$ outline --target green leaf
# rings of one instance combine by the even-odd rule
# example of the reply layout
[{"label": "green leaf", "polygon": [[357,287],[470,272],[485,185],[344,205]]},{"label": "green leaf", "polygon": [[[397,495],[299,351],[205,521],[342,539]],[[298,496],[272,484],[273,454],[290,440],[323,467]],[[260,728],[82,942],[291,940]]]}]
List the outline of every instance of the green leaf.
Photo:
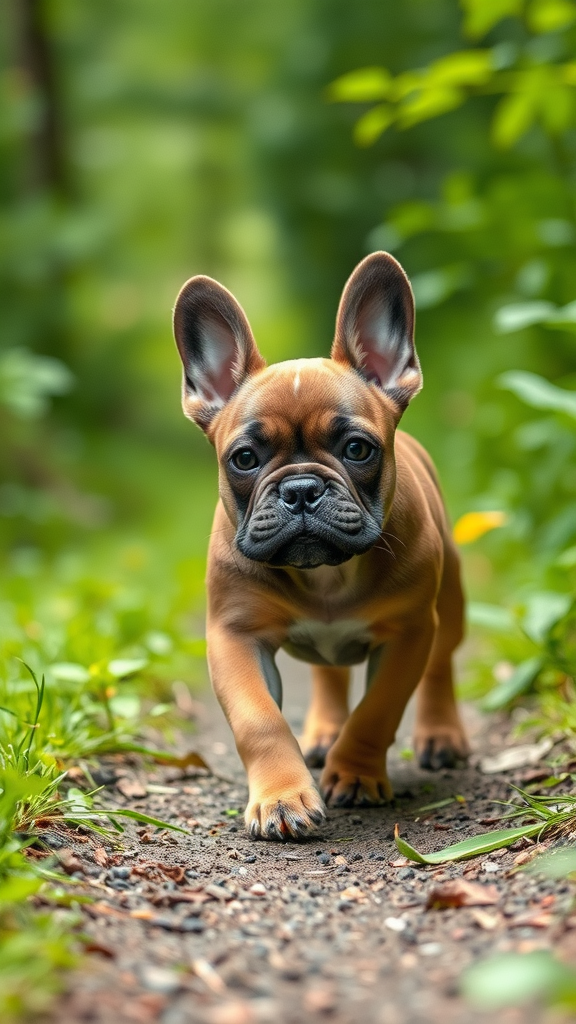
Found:
[{"label": "green leaf", "polygon": [[542,33],[555,32],[573,23],[576,19],[576,6],[566,0],[532,0],[528,12],[528,25],[534,33]]},{"label": "green leaf", "polygon": [[469,602],[467,606],[467,618],[469,623],[497,631],[502,632],[509,632],[515,628],[515,620],[511,612],[507,609],[500,606],[481,602]]},{"label": "green leaf", "polygon": [[43,882],[42,878],[34,877],[25,877],[16,875],[8,878],[0,883],[0,906],[3,904],[11,904],[23,901],[38,891]]},{"label": "green leaf", "polygon": [[90,673],[84,666],[75,663],[63,662],[50,665],[50,673],[58,681],[78,683],[84,683],[90,681]]},{"label": "green leaf", "polygon": [[545,322],[557,312],[556,308],[552,303],[545,301],[528,301],[520,303],[509,304],[502,307],[497,311],[494,320],[495,330],[499,333],[509,333],[520,330],[532,325]]},{"label": "green leaf", "polygon": [[460,106],[466,100],[466,93],[460,88],[447,85],[435,85],[419,91],[415,96],[409,98],[402,104],[399,116],[399,121],[402,128],[409,128],[423,121],[439,116]]},{"label": "green leaf", "polygon": [[557,411],[565,413],[572,417],[576,418],[576,392],[568,391],[557,387],[538,375],[527,371],[513,370],[502,374],[497,380],[498,386],[513,393],[524,402],[534,408]]},{"label": "green leaf", "polygon": [[375,66],[371,66],[352,71],[341,76],[331,83],[327,91],[328,99],[335,102],[367,102],[386,98],[389,93],[392,77],[386,68]]},{"label": "green leaf", "polygon": [[168,829],[185,834],[189,834],[188,830],[167,821],[155,818],[137,811],[122,808],[112,810],[108,809],[104,809],[99,812],[99,816],[116,817],[125,817],[144,824],[149,824],[159,828]]},{"label": "green leaf", "polygon": [[528,692],[542,667],[543,661],[542,657],[535,656],[518,665],[511,677],[491,690],[482,702],[482,709],[486,711],[494,711],[503,708],[520,695]]},{"label": "green leaf", "polygon": [[430,66],[426,79],[433,85],[465,85],[484,84],[491,76],[493,71],[492,62],[492,55],[490,50],[473,49],[453,53],[439,59]]},{"label": "green leaf", "polygon": [[468,265],[464,263],[459,263],[415,274],[412,278],[411,282],[417,309],[432,308],[442,303],[452,295],[466,287],[470,282],[471,277]]},{"label": "green leaf", "polygon": [[461,5],[465,12],[464,29],[467,35],[473,38],[478,38],[484,36],[497,24],[506,17],[521,15],[524,0],[460,0]]},{"label": "green leaf", "polygon": [[154,654],[158,656],[166,656],[171,653],[173,646],[172,638],[167,634],[156,630],[152,630],[145,636],[144,641],[148,649]]},{"label": "green leaf", "polygon": [[526,92],[520,92],[507,95],[501,100],[496,109],[492,123],[492,137],[495,145],[502,149],[510,148],[530,127],[535,119],[536,111],[535,97],[531,94]]},{"label": "green leaf", "polygon": [[135,719],[140,715],[141,709],[141,702],[139,697],[134,694],[124,694],[120,693],[109,699],[109,706],[114,715],[127,720]]},{"label": "green leaf", "polygon": [[354,128],[354,140],[358,146],[365,147],[372,145],[389,126],[394,119],[394,109],[387,104],[380,104],[365,113],[357,122]]},{"label": "green leaf", "polygon": [[134,658],[132,659],[115,659],[109,662],[108,667],[110,674],[117,678],[124,678],[139,672],[147,666],[148,662],[147,658]]},{"label": "green leaf", "polygon": [[558,992],[576,992],[576,972],[555,960],[550,951],[538,950],[526,954],[500,953],[497,956],[473,965],[463,975],[461,985],[462,994],[472,1003],[484,1009],[494,1009],[505,1006],[511,1006]]},{"label": "green leaf", "polygon": [[522,622],[522,626],[527,635],[537,643],[541,643],[549,631],[568,611],[572,603],[571,595],[560,593],[543,591],[532,594],[528,600],[526,613]]},{"label": "green leaf", "polygon": [[467,839],[438,851],[427,854],[421,854],[398,835],[398,825],[395,830],[395,842],[400,853],[409,859],[419,863],[432,864],[441,864],[486,854],[494,850],[509,846],[520,838],[533,836],[542,830],[543,824],[539,823],[509,829],[497,830]]},{"label": "green leaf", "polygon": [[561,847],[550,851],[537,857],[527,866],[526,870],[535,873],[541,874],[548,878],[555,879],[563,878],[576,873],[576,848],[572,846],[570,847]]}]

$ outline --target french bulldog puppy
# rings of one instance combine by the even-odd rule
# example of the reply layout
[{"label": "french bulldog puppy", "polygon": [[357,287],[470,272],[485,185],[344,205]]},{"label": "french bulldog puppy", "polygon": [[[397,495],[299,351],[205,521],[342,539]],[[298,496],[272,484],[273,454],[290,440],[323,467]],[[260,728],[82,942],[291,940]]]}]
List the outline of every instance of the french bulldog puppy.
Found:
[{"label": "french bulldog puppy", "polygon": [[[184,370],[183,408],[214,444],[219,462],[219,499],[209,548],[207,633],[209,667],[214,689],[228,719],[250,783],[245,820],[250,836],[276,840],[298,839],[315,830],[325,818],[325,805],[308,768],[324,766],[319,785],[326,804],[338,807],[382,805],[393,796],[386,772],[386,756],[411,693],[418,687],[414,745],[422,767],[451,766],[467,755],[468,746],[453,694],[452,654],[463,635],[463,603],[458,556],[452,540],[434,468],[421,444],[397,428],[404,409],[422,387],[422,375],[413,340],[414,306],[410,284],[400,264],[386,252],[376,252],[359,263],[345,286],[338,311],[331,358],[306,358],[267,366],[256,345],[243,309],[223,286],[206,276],[193,277],[180,290],[174,311],[174,331]],[[313,695],[300,748],[281,712],[281,682],[274,658],[279,648],[312,665]],[[367,661],[366,694],[351,714],[348,707],[349,665]]]}]

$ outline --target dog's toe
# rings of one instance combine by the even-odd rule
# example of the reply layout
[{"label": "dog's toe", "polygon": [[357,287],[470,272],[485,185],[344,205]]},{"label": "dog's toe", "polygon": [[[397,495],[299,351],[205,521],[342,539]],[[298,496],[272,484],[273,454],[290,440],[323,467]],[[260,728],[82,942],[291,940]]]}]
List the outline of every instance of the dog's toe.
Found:
[{"label": "dog's toe", "polygon": [[462,730],[454,728],[425,733],[421,731],[415,736],[415,747],[420,767],[427,770],[438,770],[444,768],[453,768],[465,761],[469,753],[468,743]]},{"label": "dog's toe", "polygon": [[285,842],[302,839],[316,831],[325,819],[325,810],[319,792],[310,787],[294,794],[284,792],[279,798],[269,798],[258,803],[251,803],[247,808],[245,817],[247,829],[251,838]]},{"label": "dog's toe", "polygon": [[368,807],[381,806],[390,800],[392,796],[391,786],[385,777],[377,778],[341,771],[326,772],[322,775],[321,788],[327,805],[337,808],[354,807]]}]

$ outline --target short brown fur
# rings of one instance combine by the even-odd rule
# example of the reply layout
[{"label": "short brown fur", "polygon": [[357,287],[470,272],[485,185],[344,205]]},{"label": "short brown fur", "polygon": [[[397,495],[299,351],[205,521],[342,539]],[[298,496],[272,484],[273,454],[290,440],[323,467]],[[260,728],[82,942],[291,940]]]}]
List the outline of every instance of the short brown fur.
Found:
[{"label": "short brown fur", "polygon": [[[331,359],[301,360],[264,367],[248,328],[242,358],[248,370],[214,411],[213,392],[184,392],[184,410],[203,427],[216,450],[220,466],[220,494],[209,548],[207,637],[209,666],[214,689],[229,721],[250,782],[246,824],[253,837],[296,839],[317,828],[324,816],[324,805],[307,765],[324,765],[319,787],[328,806],[382,804],[392,796],[386,770],[386,755],[411,694],[418,687],[414,743],[422,764],[432,768],[466,757],[468,746],[455,703],[452,678],[452,653],[462,638],[463,604],[458,555],[452,540],[433,465],[423,447],[396,427],[404,406],[421,385],[416,350],[381,347],[373,357],[371,333],[357,317],[373,318],[372,289],[380,287],[387,317],[390,288],[396,288],[407,311],[401,324],[407,338],[412,336],[413,312],[410,289],[398,263],[384,253],[363,260],[347,286],[357,308],[350,309],[344,290]],[[227,466],[237,438],[241,442],[249,423],[256,422],[271,451],[261,477],[243,499],[244,515],[249,518],[265,489],[273,493],[288,470],[294,476],[320,473],[326,480],[344,481],[354,503],[365,505],[365,498],[330,442],[335,417],[351,417],[356,429],[377,437],[383,455],[377,490],[382,509],[381,536],[368,550],[335,564],[305,569],[291,564],[276,566],[246,557],[237,547],[239,485],[233,485]],[[311,622],[321,629],[342,622],[349,631],[355,622],[369,634],[370,684],[357,709],[348,714],[348,665],[316,663],[313,667],[313,696],[300,748],[269,689],[261,654],[290,646],[294,624]],[[194,377],[196,349],[180,337],[179,346],[189,377]],[[386,367],[378,381],[368,376],[367,364],[371,357],[378,373]],[[202,325],[210,321],[210,307],[201,305]],[[180,295],[195,297],[193,278]]]}]

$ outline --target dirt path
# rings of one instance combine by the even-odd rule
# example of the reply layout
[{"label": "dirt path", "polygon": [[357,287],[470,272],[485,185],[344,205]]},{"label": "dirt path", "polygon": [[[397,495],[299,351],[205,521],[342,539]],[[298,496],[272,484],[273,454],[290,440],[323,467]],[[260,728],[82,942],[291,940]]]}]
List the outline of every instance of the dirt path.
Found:
[{"label": "dirt path", "polygon": [[[406,865],[393,844],[393,827],[398,821],[401,834],[422,850],[438,848],[488,828],[480,823],[495,816],[494,800],[509,796],[508,781],[520,781],[527,775],[487,776],[477,769],[478,755],[501,747],[503,734],[467,710],[476,754],[467,770],[427,774],[399,756],[407,726],[402,725],[389,768],[397,796],[393,809],[331,811],[320,836],[300,845],[250,842],[234,812],[242,810],[247,792],[226,724],[209,696],[198,746],[215,769],[231,781],[205,776],[188,777],[167,768],[146,776],[139,767],[116,763],[108,777],[110,797],[152,815],[173,819],[191,830],[189,835],[134,828],[120,853],[96,847],[93,841],[75,845],[76,861],[63,854],[97,902],[83,910],[92,953],[58,1004],[54,1018],[67,1024],[159,1021],[163,1024],[292,1024],[329,1020],[339,1024],[408,1024],[489,1022],[523,1024],[543,1020],[540,1007],[485,1013],[470,1010],[458,994],[458,979],[466,964],[495,951],[575,946],[576,932],[558,924],[569,897],[567,885],[511,872],[520,848],[439,869]],[[447,879],[475,881],[494,902],[478,908],[425,909],[431,890]],[[298,731],[306,704],[305,669],[290,664],[284,671],[287,716]],[[417,812],[420,807],[459,794],[467,799],[430,812]]]}]

